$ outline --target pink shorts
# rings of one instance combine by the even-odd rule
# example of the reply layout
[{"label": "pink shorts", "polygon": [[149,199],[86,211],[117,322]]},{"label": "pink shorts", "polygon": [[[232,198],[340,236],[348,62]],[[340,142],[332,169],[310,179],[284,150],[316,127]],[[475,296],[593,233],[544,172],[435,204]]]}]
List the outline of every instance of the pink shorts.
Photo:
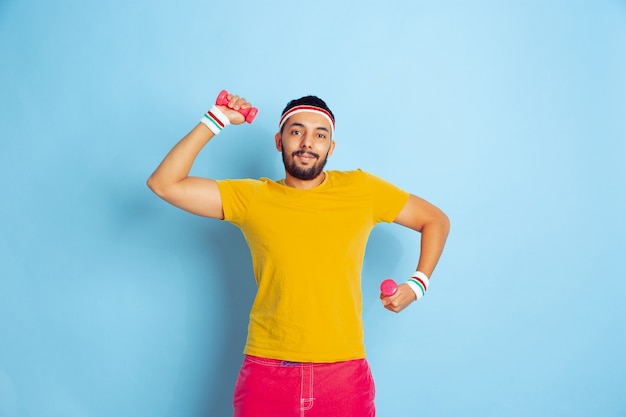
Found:
[{"label": "pink shorts", "polygon": [[375,417],[374,399],[375,389],[370,367],[365,359],[333,363],[296,363],[246,355],[235,388],[233,400],[234,417]]}]

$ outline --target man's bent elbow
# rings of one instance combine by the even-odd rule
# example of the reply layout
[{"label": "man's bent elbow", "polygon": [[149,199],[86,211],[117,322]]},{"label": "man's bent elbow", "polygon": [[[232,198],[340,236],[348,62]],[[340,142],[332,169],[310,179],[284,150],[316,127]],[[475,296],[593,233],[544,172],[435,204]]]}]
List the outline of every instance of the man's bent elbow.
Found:
[{"label": "man's bent elbow", "polygon": [[164,196],[165,192],[163,185],[154,176],[155,175],[151,175],[147,180],[146,183],[149,189],[154,192],[157,196],[162,197]]}]

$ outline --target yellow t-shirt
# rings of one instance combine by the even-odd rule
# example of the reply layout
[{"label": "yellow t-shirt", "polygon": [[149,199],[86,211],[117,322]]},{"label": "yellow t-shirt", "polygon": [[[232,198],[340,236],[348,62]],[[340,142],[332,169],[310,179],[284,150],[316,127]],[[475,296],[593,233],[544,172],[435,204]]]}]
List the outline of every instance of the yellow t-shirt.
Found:
[{"label": "yellow t-shirt", "polygon": [[363,358],[365,354],[362,316],[361,271],[367,240],[371,230],[378,222],[392,222],[407,202],[409,194],[384,180],[360,170],[350,171],[326,171],[326,177],[323,183],[311,190],[300,190],[285,185],[283,180],[276,182],[266,178],[218,181],[225,219],[241,229],[249,246],[258,290],[251,310],[247,342],[243,353],[262,357],[301,362],[333,362]]}]

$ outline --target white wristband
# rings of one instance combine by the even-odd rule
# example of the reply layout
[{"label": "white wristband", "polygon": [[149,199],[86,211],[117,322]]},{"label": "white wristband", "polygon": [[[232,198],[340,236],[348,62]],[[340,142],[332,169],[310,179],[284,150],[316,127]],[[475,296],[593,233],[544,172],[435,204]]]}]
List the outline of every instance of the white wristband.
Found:
[{"label": "white wristband", "polygon": [[200,121],[202,123],[208,127],[215,135],[219,134],[223,129],[225,127],[229,125],[230,121],[226,115],[222,112],[214,105],[211,109],[204,114]]},{"label": "white wristband", "polygon": [[416,296],[416,300],[418,300],[424,296],[428,288],[429,284],[429,279],[424,273],[420,271],[416,271],[412,276],[410,280],[406,282],[408,286],[412,289]]}]

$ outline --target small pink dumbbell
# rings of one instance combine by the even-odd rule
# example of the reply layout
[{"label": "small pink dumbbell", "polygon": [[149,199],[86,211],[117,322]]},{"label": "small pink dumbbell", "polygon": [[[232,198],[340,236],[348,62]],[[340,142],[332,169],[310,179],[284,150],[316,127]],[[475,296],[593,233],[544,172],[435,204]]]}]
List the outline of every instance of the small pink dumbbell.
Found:
[{"label": "small pink dumbbell", "polygon": [[383,281],[380,285],[380,290],[383,296],[388,297],[392,296],[396,293],[398,289],[398,285],[396,283],[393,279],[388,278]]},{"label": "small pink dumbbell", "polygon": [[[244,108],[236,110],[245,117],[246,122],[252,123],[258,112],[258,108],[254,107],[249,108]],[[226,90],[222,90],[219,94],[216,100],[216,105],[227,106],[228,102],[228,93]]]}]

